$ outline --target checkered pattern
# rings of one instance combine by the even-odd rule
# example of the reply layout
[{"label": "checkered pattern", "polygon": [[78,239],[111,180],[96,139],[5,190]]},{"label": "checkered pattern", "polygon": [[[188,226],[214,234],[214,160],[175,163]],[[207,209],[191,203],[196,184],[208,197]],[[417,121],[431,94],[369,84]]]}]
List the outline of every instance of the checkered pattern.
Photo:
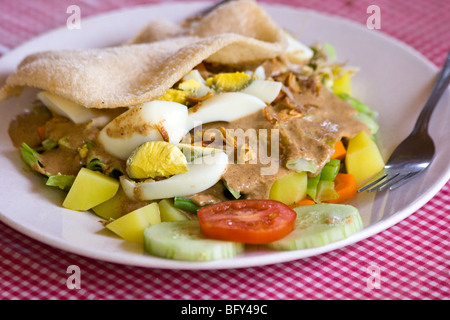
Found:
[{"label": "checkered pattern", "polygon": [[[397,224],[382,232],[348,247],[317,256],[296,261],[266,266],[232,270],[202,271],[155,270],[107,263],[80,256],[56,249],[31,239],[0,223],[0,299],[228,299],[450,299],[450,183],[447,183],[436,196],[416,212]],[[285,0],[265,2],[293,5],[318,11],[343,16],[364,25],[367,18],[366,7],[375,3],[382,9],[382,31],[414,47],[436,65],[441,65],[450,46],[449,1],[412,0],[407,2],[398,0],[356,1]],[[16,1],[0,0],[0,54],[41,33],[65,23],[67,6],[73,4],[71,0],[38,2],[22,0]],[[158,2],[159,1],[84,0],[77,2],[85,16],[133,5]],[[70,275],[66,270],[72,264],[81,268],[81,289],[67,289],[66,281]]]}]

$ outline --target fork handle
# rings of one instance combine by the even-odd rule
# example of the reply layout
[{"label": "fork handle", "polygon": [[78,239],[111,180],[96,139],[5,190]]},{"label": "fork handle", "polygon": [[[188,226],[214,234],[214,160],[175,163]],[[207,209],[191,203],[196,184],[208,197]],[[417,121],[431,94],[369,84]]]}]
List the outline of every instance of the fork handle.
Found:
[{"label": "fork handle", "polygon": [[441,97],[447,88],[450,82],[450,52],[449,52],[443,67],[430,95],[425,104],[416,122],[413,132],[415,133],[420,131],[424,131],[428,129],[428,124],[432,114]]}]

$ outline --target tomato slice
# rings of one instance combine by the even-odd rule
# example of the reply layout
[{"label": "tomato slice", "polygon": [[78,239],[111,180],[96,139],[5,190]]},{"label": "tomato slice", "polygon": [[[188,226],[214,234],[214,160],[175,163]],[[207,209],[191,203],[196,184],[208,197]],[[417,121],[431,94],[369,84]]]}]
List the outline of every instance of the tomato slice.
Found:
[{"label": "tomato slice", "polygon": [[201,229],[204,235],[210,238],[222,240],[239,242],[251,244],[260,244],[272,242],[281,239],[293,230],[297,213],[281,202],[273,200],[233,200],[206,206],[197,211],[199,221]]}]

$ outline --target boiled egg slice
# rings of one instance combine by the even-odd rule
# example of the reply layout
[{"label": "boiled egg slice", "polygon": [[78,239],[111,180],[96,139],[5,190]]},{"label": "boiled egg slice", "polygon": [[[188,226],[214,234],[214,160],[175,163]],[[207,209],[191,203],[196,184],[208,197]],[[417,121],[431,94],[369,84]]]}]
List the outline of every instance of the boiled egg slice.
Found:
[{"label": "boiled egg slice", "polygon": [[266,107],[266,103],[259,98],[249,94],[240,92],[226,92],[214,96],[208,99],[196,106],[189,109],[186,131],[188,131],[195,127],[205,123],[220,121],[224,121],[229,122],[253,113]]},{"label": "boiled egg slice", "polygon": [[288,45],[285,53],[287,57],[292,63],[296,63],[300,64],[305,63],[312,58],[314,54],[313,50],[296,39],[290,34],[284,30],[284,34],[287,40]]},{"label": "boiled egg slice", "polygon": [[217,150],[215,152],[196,159],[194,162],[188,163],[188,171],[184,173],[174,175],[166,179],[157,181],[153,180],[142,182],[135,182],[124,175],[120,177],[121,186],[125,193],[129,198],[141,201],[170,198],[178,196],[185,196],[203,191],[211,187],[219,181],[226,169],[228,162],[228,156],[222,151]]},{"label": "boiled egg slice", "polygon": [[99,134],[99,139],[107,152],[121,159],[127,159],[134,150],[143,143],[150,141],[165,141],[176,145],[181,139],[185,133],[186,122],[188,117],[187,107],[179,103],[168,101],[161,101],[155,100],[129,109],[114,119],[103,128]]},{"label": "boiled egg slice", "polygon": [[273,102],[280,92],[282,88],[282,82],[256,79],[251,82],[252,83],[240,92],[252,95],[256,97],[269,104]]},{"label": "boiled egg slice", "polygon": [[213,90],[206,85],[206,82],[198,70],[194,69],[184,76],[183,79],[184,83],[190,83],[195,82],[195,87],[193,91],[192,95],[195,96],[201,97],[213,92]]},{"label": "boiled egg slice", "polygon": [[77,124],[84,123],[89,121],[99,116],[94,110],[85,107],[69,100],[61,97],[57,95],[51,93],[47,91],[40,91],[37,96],[40,101],[49,109],[54,113],[61,116],[68,118]]}]

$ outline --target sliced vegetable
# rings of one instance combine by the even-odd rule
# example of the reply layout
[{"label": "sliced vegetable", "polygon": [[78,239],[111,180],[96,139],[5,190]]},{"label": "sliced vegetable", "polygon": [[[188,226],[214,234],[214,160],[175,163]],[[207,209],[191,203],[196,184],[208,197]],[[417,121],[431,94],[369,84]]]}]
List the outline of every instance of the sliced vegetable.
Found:
[{"label": "sliced vegetable", "polygon": [[96,158],[94,158],[90,160],[86,166],[86,168],[87,168],[93,171],[98,171],[103,173],[103,163],[100,159]]},{"label": "sliced vegetable", "polygon": [[119,188],[119,181],[103,174],[99,172],[93,171],[86,168],[81,168],[74,181],[63,203],[63,207],[73,210],[81,211],[88,210],[110,199],[115,195]]},{"label": "sliced vegetable", "polygon": [[342,92],[341,93],[337,93],[337,96],[341,99],[348,102],[360,113],[364,113],[373,118],[376,118],[378,114],[367,105],[363,103],[349,94]]},{"label": "sliced vegetable", "polygon": [[56,187],[62,190],[68,191],[71,187],[72,186],[76,176],[68,175],[56,174],[58,175],[49,175],[45,185],[49,186]]},{"label": "sliced vegetable", "polygon": [[129,205],[125,206],[123,205],[129,203],[128,197],[126,196],[121,188],[119,188],[118,192],[110,199],[92,208],[95,214],[102,218],[106,220],[117,219],[132,210],[132,209],[127,212],[125,210],[130,207]]},{"label": "sliced vegetable", "polygon": [[287,206],[279,201],[269,200],[233,200],[206,206],[198,210],[197,213],[201,229],[206,236],[210,238],[228,241],[233,241],[251,244],[259,244],[271,242],[284,237],[293,230],[296,214]]},{"label": "sliced vegetable", "polygon": [[229,186],[225,179],[223,179],[223,183],[226,190],[232,195],[234,199],[238,199],[242,196],[241,195],[240,191],[234,189]]},{"label": "sliced vegetable", "polygon": [[340,169],[340,164],[341,164],[340,160],[336,159],[330,159],[328,163],[323,167],[321,171],[320,178],[322,180],[333,181],[336,177]]},{"label": "sliced vegetable", "polygon": [[37,130],[40,140],[43,141],[46,139],[45,133],[46,129],[46,125],[43,125],[39,127],[38,126]]},{"label": "sliced vegetable", "polygon": [[294,208],[301,206],[308,205],[312,205],[317,203],[313,200],[308,198],[305,198],[289,206],[289,207],[293,209]]},{"label": "sliced vegetable", "polygon": [[317,194],[315,199],[314,200],[318,202],[322,202],[328,200],[337,199],[339,196],[335,189],[335,185],[334,181],[324,180],[321,179],[318,184],[317,189]]},{"label": "sliced vegetable", "polygon": [[148,226],[157,224],[161,222],[159,209],[158,204],[155,202],[138,209],[131,212],[115,220],[106,224],[106,228],[110,230],[125,240],[133,242],[143,243],[144,237],[144,231]]},{"label": "sliced vegetable", "polygon": [[373,137],[379,130],[379,125],[376,120],[367,114],[365,113],[359,113],[355,115],[354,114],[354,118],[367,125]]},{"label": "sliced vegetable", "polygon": [[317,190],[318,184],[320,180],[320,173],[313,177],[308,177],[307,186],[307,195],[313,199],[316,199],[317,195]]},{"label": "sliced vegetable", "polygon": [[182,212],[175,207],[172,200],[168,199],[163,199],[157,204],[159,205],[161,221],[163,222],[182,221],[189,220],[187,216]]},{"label": "sliced vegetable", "polygon": [[334,182],[334,190],[337,192],[338,196],[336,199],[324,200],[324,202],[331,203],[342,203],[352,198],[357,195],[357,184],[355,179],[352,174],[338,173]]},{"label": "sliced vegetable", "polygon": [[334,181],[340,169],[340,160],[332,158],[322,169],[320,173],[313,177],[308,177],[307,185],[307,189],[306,194],[310,197],[315,201],[320,202],[326,200],[337,198],[337,194],[334,190]]},{"label": "sliced vegetable", "polygon": [[26,164],[33,168],[33,166],[37,166],[42,167],[42,163],[40,161],[39,153],[25,143],[22,143],[21,150],[20,148],[22,158]]},{"label": "sliced vegetable", "polygon": [[164,258],[187,261],[207,261],[231,258],[243,252],[245,248],[244,244],[236,242],[216,240],[208,238],[202,233],[199,222],[195,220],[186,221],[165,222],[147,227],[144,232],[144,250],[149,254]]},{"label": "sliced vegetable", "polygon": [[174,201],[173,203],[174,207],[180,209],[185,210],[191,212],[196,212],[202,207],[198,205],[194,202],[194,201],[189,198],[181,197],[174,197]]},{"label": "sliced vegetable", "polygon": [[346,151],[345,147],[341,139],[335,144],[334,149],[334,153],[331,157],[331,159],[338,159],[342,161],[345,159]]},{"label": "sliced vegetable", "polygon": [[301,172],[305,171],[315,173],[318,169],[318,167],[316,161],[311,159],[297,158],[296,159],[290,160],[286,163],[286,167],[291,170],[293,170],[297,172]]},{"label": "sliced vegetable", "polygon": [[298,250],[312,248],[321,246],[345,239],[354,234],[362,229],[363,225],[361,217],[357,209],[353,206],[340,204],[327,204],[318,204],[298,207],[294,209],[297,214],[294,230],[285,237],[277,241],[267,244],[267,247],[276,250]]},{"label": "sliced vegetable", "polygon": [[306,172],[299,172],[301,173],[294,172],[278,179],[274,182],[270,190],[269,199],[274,200],[280,201],[287,205],[290,205],[299,201],[305,198],[307,193],[307,186],[308,180]]},{"label": "sliced vegetable", "polygon": [[58,146],[58,142],[51,139],[46,139],[42,141],[42,146],[44,150],[50,150],[56,148]]},{"label": "sliced vegetable", "polygon": [[340,74],[340,76],[336,77],[333,82],[332,88],[334,93],[338,95],[339,94],[345,94],[351,96],[352,94],[352,86],[351,79],[353,75],[353,72],[346,70],[342,70],[340,67],[338,71]]},{"label": "sliced vegetable", "polygon": [[362,131],[353,138],[349,140],[345,162],[346,172],[353,175],[358,185],[363,183],[370,179],[373,176],[383,169],[384,165],[384,161],[379,150],[377,145],[365,131]]},{"label": "sliced vegetable", "polygon": [[336,52],[334,46],[333,46],[329,43],[324,43],[323,45],[323,49],[324,49],[328,57],[329,61],[335,61],[336,59]]}]

